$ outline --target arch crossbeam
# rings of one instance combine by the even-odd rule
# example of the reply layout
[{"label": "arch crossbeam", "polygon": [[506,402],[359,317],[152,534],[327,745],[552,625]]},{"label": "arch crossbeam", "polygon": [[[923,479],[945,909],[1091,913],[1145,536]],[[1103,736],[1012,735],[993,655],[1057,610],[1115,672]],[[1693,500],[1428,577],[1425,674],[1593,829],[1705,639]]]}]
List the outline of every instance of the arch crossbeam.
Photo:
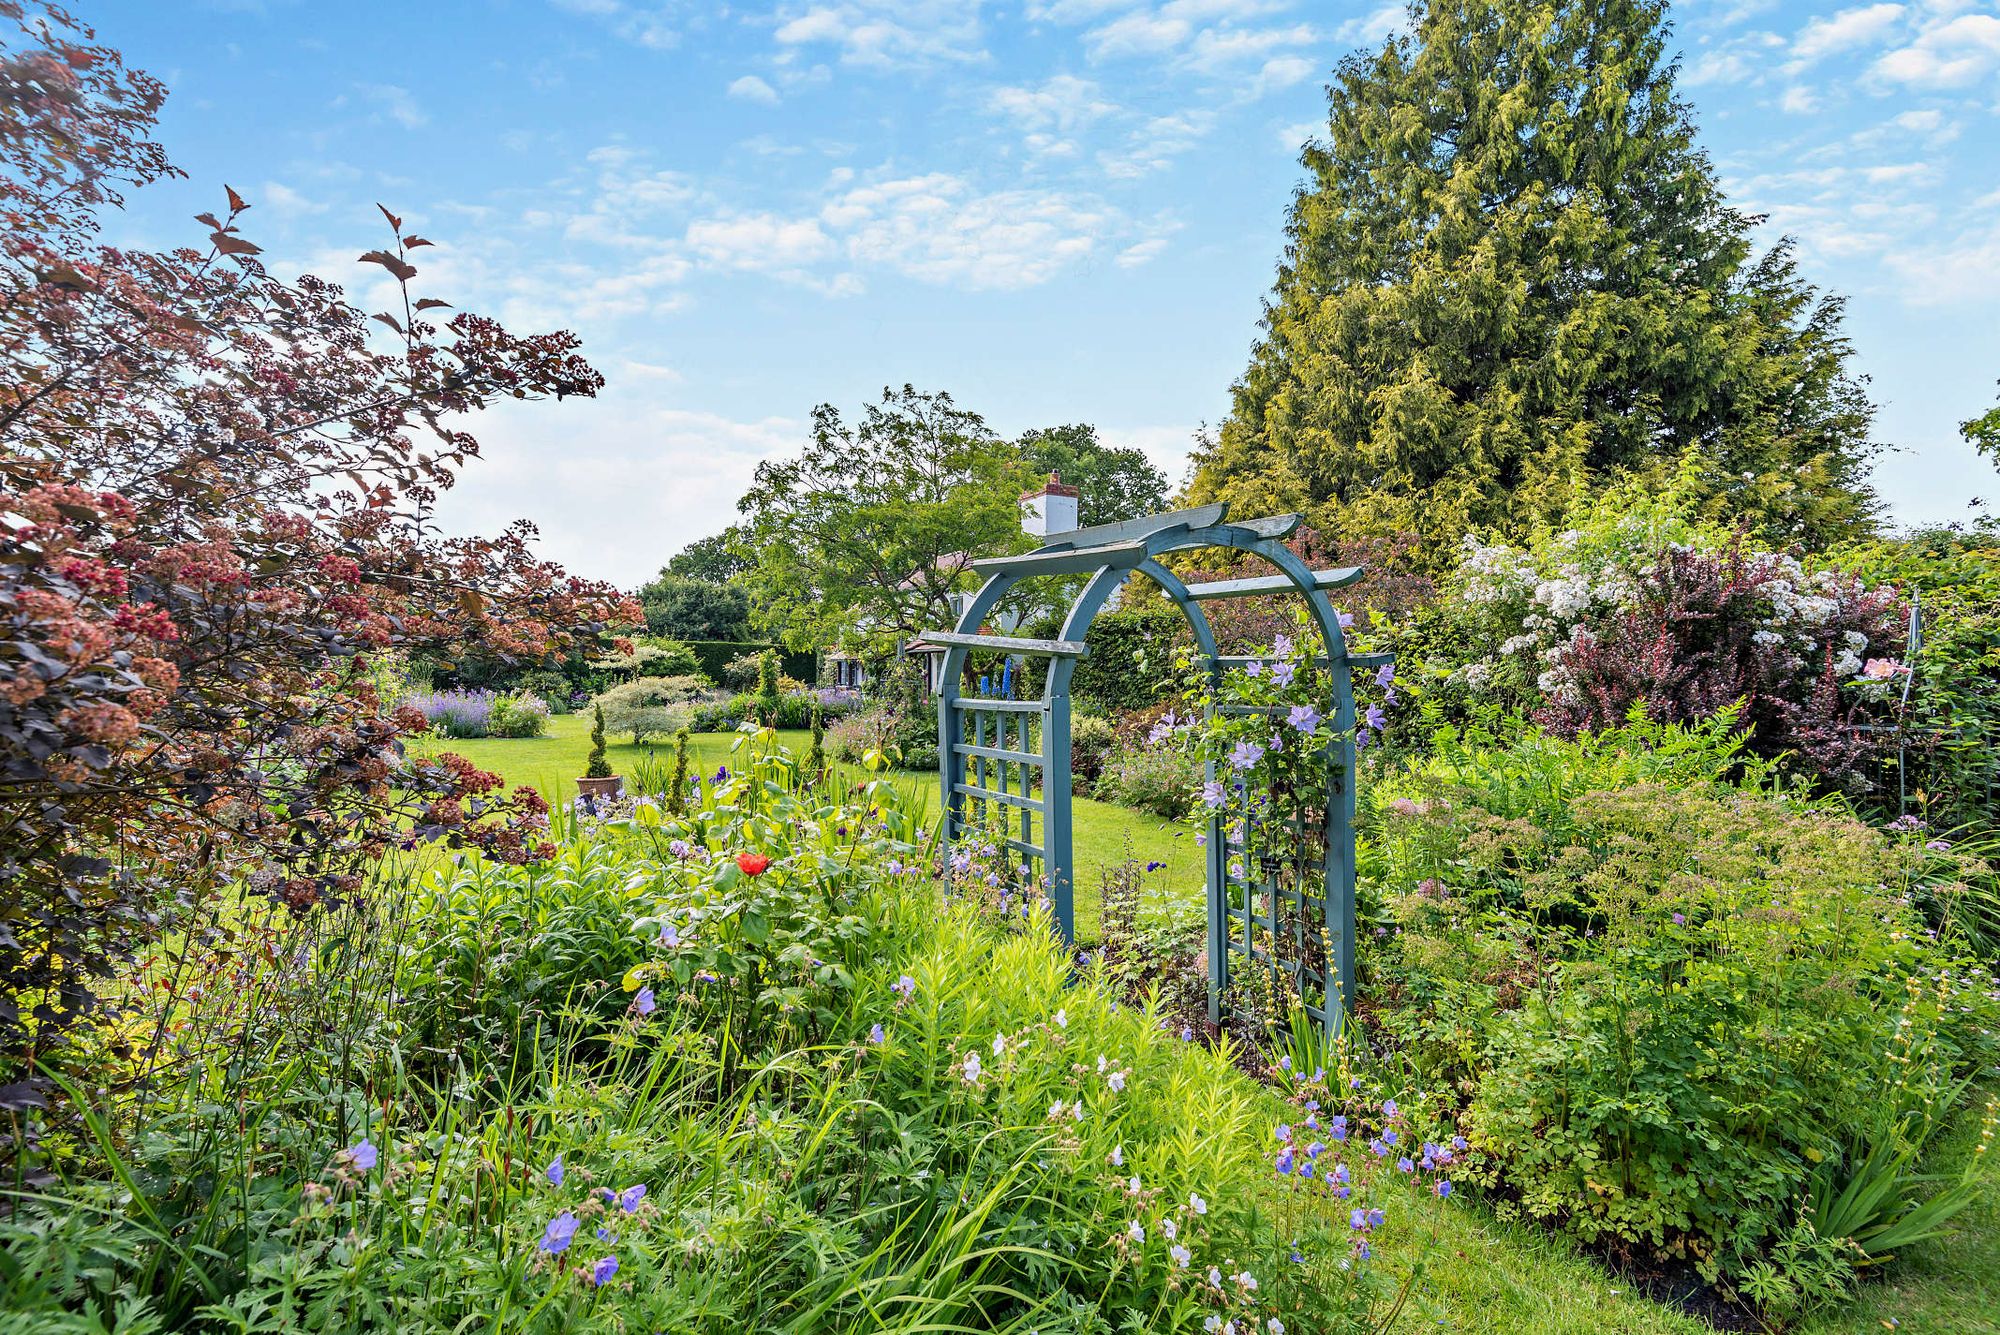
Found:
[{"label": "arch crossbeam", "polygon": [[[1221,655],[1201,602],[1287,593],[1305,597],[1323,651],[1311,658],[1326,670],[1330,697],[1325,703],[1335,740],[1325,747],[1324,880],[1311,908],[1323,916],[1327,966],[1317,977],[1305,977],[1302,921],[1309,908],[1304,890],[1269,877],[1262,883],[1232,855],[1232,812],[1213,813],[1205,842],[1211,1020],[1218,1020],[1236,956],[1247,966],[1286,972],[1310,1012],[1331,1030],[1340,1024],[1355,989],[1354,728],[1353,669],[1388,661],[1385,655],[1349,656],[1339,618],[1325,591],[1354,584],[1366,573],[1361,566],[1314,572],[1282,542],[1300,523],[1295,514],[1232,522],[1223,503],[1051,535],[1036,551],[975,561],[971,568],[987,577],[951,630],[925,636],[947,650],[938,693],[939,768],[945,843],[949,847],[976,828],[996,822],[1007,846],[1039,866],[1063,939],[1074,941],[1074,867],[1071,818],[1071,682],[1089,627],[1120,586],[1136,572],[1152,580],[1184,614],[1211,681],[1249,660]],[[1023,579],[1084,576],[1055,640],[986,634],[981,627]],[[968,653],[982,649],[1047,657],[1048,668],[1039,702],[962,696]],[[1280,572],[1272,576],[1187,585],[1159,561],[1168,554],[1213,548],[1260,557]],[[1287,961],[1279,949],[1280,917],[1288,919],[1298,951]],[[1204,778],[1217,778],[1212,760]]]}]

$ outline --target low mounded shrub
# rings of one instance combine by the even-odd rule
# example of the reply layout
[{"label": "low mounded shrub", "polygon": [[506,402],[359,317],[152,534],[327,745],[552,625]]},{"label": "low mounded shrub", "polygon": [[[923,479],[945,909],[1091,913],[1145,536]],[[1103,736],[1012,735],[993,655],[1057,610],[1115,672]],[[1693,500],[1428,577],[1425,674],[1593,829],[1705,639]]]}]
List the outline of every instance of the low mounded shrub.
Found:
[{"label": "low mounded shrub", "polygon": [[493,701],[488,726],[489,735],[498,738],[532,738],[544,735],[552,712],[550,705],[540,697],[524,693],[497,696]]},{"label": "low mounded shrub", "polygon": [[642,677],[602,693],[595,702],[602,707],[606,729],[614,732],[631,734],[635,743],[642,743],[650,737],[667,736],[689,724],[696,706],[706,698],[706,683],[696,676]]},{"label": "low mounded shrub", "polygon": [[1122,744],[1118,731],[1109,720],[1097,715],[1080,714],[1073,716],[1071,731],[1071,768],[1079,792],[1092,793],[1113,754]]},{"label": "low mounded shrub", "polygon": [[1122,748],[1107,759],[1092,794],[1101,800],[1122,804],[1172,820],[1186,819],[1193,813],[1202,781],[1202,764],[1184,747],[1173,745]]}]

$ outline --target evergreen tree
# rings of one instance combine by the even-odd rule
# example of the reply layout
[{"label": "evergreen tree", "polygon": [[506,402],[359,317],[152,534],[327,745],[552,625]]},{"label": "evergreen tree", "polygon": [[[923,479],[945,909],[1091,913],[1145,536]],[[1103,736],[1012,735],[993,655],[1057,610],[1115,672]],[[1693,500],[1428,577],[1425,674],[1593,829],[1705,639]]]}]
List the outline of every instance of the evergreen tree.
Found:
[{"label": "evergreen tree", "polygon": [[1561,518],[1582,497],[1619,477],[1667,476],[1690,450],[1702,462],[1703,504],[1715,517],[1746,516],[1765,541],[1816,545],[1867,530],[1875,501],[1864,480],[1873,408],[1847,367],[1841,303],[1800,279],[1787,244],[1753,257],[1750,218],[1727,205],[1675,87],[1661,0],[1431,0],[1416,12],[1414,33],[1343,61],[1331,87],[1329,136],[1303,153],[1310,174],[1290,209],[1288,245],[1260,338],[1219,437],[1198,454],[1193,500],[1230,499],[1240,514],[1302,509],[1316,526],[1343,539],[1416,533],[1432,566],[1470,529],[1514,537]]}]

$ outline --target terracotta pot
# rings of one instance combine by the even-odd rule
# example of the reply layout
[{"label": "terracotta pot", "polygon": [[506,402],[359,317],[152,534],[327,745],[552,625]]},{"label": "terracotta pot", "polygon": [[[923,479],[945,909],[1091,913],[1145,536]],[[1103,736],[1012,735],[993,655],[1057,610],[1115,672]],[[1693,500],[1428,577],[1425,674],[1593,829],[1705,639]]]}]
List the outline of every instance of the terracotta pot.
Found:
[{"label": "terracotta pot", "polygon": [[605,778],[579,777],[576,781],[580,795],[591,800],[617,798],[622,790],[622,776],[615,775]]}]

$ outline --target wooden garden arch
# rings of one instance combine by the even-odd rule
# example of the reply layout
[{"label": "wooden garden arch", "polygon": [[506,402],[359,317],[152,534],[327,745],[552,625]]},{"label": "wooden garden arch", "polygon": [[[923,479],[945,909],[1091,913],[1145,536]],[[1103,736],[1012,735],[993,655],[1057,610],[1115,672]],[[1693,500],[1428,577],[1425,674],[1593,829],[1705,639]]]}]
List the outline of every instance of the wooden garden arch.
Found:
[{"label": "wooden garden arch", "polygon": [[[1050,535],[1033,552],[972,562],[986,581],[960,614],[956,629],[922,637],[946,650],[938,692],[939,771],[946,847],[997,816],[1005,822],[1007,846],[1040,866],[1063,940],[1074,941],[1074,871],[1071,816],[1071,681],[1088,629],[1116,589],[1135,571],[1156,583],[1188,619],[1199,657],[1212,678],[1250,659],[1221,656],[1201,602],[1290,592],[1304,596],[1323,645],[1331,698],[1323,703],[1334,730],[1325,748],[1324,877],[1317,897],[1233,861],[1232,812],[1228,807],[1210,814],[1205,848],[1210,1020],[1219,1022],[1235,955],[1248,966],[1288,972],[1308,1012],[1330,1031],[1337,1029],[1355,991],[1355,763],[1353,669],[1390,662],[1389,655],[1349,655],[1337,614],[1325,592],[1360,580],[1363,567],[1312,571],[1282,542],[1301,522],[1296,514],[1232,522],[1220,503]],[[1002,599],[1025,579],[1087,575],[1055,640],[982,634],[979,629]],[[975,649],[1044,657],[1050,661],[1039,701],[960,695],[967,654]],[[1159,562],[1166,554],[1212,548],[1257,555],[1278,569],[1278,575],[1187,585]],[[1299,924],[1322,915],[1330,969],[1308,969]],[[1299,910],[1290,916],[1294,950],[1288,960],[1280,949],[1280,896]]]}]

